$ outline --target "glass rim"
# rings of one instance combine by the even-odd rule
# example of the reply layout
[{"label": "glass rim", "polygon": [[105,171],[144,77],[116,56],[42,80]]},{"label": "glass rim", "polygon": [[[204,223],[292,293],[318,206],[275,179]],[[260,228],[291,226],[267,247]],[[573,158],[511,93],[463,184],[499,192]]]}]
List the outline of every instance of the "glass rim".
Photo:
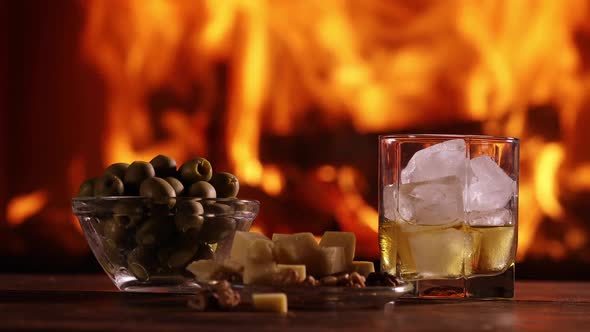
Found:
[{"label": "glass rim", "polygon": [[520,139],[515,137],[505,136],[483,135],[473,135],[451,134],[386,134],[378,136],[380,141],[389,140],[408,141],[406,140],[418,141],[422,140],[453,139],[465,139],[477,141],[491,141],[511,143],[519,143]]}]

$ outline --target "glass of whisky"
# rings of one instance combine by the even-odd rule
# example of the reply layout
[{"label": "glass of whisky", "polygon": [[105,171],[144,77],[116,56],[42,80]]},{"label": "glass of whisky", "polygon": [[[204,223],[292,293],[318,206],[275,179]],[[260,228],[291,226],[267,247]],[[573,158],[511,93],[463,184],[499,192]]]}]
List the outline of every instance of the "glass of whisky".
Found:
[{"label": "glass of whisky", "polygon": [[455,135],[387,135],[379,137],[379,241],[381,257],[381,269],[414,284],[414,296],[424,298],[512,298],[514,294],[514,267],[517,242],[519,155],[519,139],[507,137]]}]

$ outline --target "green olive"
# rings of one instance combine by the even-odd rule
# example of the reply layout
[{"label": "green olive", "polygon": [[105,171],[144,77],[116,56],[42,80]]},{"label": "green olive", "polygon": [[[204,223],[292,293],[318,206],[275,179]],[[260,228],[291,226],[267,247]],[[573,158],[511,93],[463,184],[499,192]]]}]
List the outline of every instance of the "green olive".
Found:
[{"label": "green olive", "polygon": [[192,200],[182,200],[177,203],[176,208],[175,223],[178,230],[182,232],[187,232],[190,228],[198,232],[201,228],[204,220],[202,216],[204,212],[203,206],[199,202]]},{"label": "green olive", "polygon": [[77,196],[80,197],[90,197],[94,196],[95,186],[96,182],[98,179],[98,177],[94,177],[86,180],[80,185],[79,190]]},{"label": "green olive", "polygon": [[219,216],[229,216],[233,214],[233,207],[227,204],[224,204],[220,202],[204,202],[205,217],[206,216],[212,217]]},{"label": "green olive", "polygon": [[138,226],[143,222],[145,217],[141,216],[140,216],[118,215],[117,216],[113,216],[114,220],[118,223],[125,227],[126,229],[130,229],[134,228]]},{"label": "green olive", "polygon": [[209,161],[203,158],[195,158],[184,163],[179,169],[179,175],[182,182],[186,185],[194,183],[198,181],[209,181],[212,176],[212,169],[211,165]]},{"label": "green olive", "polygon": [[228,198],[237,197],[239,189],[239,182],[236,176],[230,173],[224,172],[215,173],[209,181],[210,185],[211,183],[215,189],[217,194],[217,198]]},{"label": "green olive", "polygon": [[98,179],[95,184],[95,196],[118,196],[123,195],[124,191],[124,186],[122,181],[117,177],[111,174],[106,174]]},{"label": "green olive", "polygon": [[141,184],[145,179],[150,178],[155,176],[155,171],[152,165],[149,163],[141,161],[134,161],[127,169],[124,179],[125,188],[128,195],[137,195]]},{"label": "green olive", "polygon": [[200,239],[205,242],[211,244],[221,241],[226,238],[230,235],[234,233],[236,228],[236,223],[235,219],[227,217],[206,217],[204,221],[203,225],[199,234]]},{"label": "green olive", "polygon": [[198,243],[192,243],[184,245],[178,246],[172,250],[168,258],[167,263],[168,267],[175,269],[185,267],[188,263],[192,261],[193,257],[195,256],[199,249]]},{"label": "green olive", "polygon": [[182,199],[176,203],[176,214],[179,215],[201,215],[204,213],[204,209],[201,203],[195,200],[191,199]]},{"label": "green olive", "polygon": [[109,239],[118,245],[124,242],[127,236],[127,232],[125,226],[119,223],[113,219],[108,219],[104,221],[103,231],[105,239]]},{"label": "green olive", "polygon": [[177,197],[173,187],[169,183],[163,179],[158,177],[152,177],[146,179],[141,183],[140,188],[140,196],[150,198],[154,203],[161,204],[170,204],[174,205],[174,200],[170,199]]},{"label": "green olive", "polygon": [[169,223],[159,219],[155,218],[150,218],[139,227],[136,233],[136,241],[139,245],[146,246],[158,246],[162,245],[168,241],[171,237],[173,233],[172,227]]},{"label": "green olive", "polygon": [[215,189],[210,183],[203,181],[199,181],[195,183],[194,183],[190,186],[188,190],[187,195],[191,197],[208,198],[216,198],[216,193]]},{"label": "green olive", "polygon": [[127,262],[128,270],[138,279],[144,281],[149,279],[152,270],[155,264],[155,254],[153,250],[141,246],[132,250],[129,254],[127,258]]},{"label": "green olive", "polygon": [[127,163],[114,163],[107,167],[103,173],[104,175],[111,174],[121,179],[124,179],[127,169],[130,165]]},{"label": "green olive", "polygon": [[174,159],[164,155],[158,155],[151,160],[150,163],[153,167],[155,171],[156,176],[163,178],[168,177],[172,177],[176,175],[176,170],[177,164]]},{"label": "green olive", "polygon": [[128,258],[128,269],[138,280],[145,281],[149,279],[150,274],[146,266],[140,263]]},{"label": "green olive", "polygon": [[204,222],[203,216],[191,215],[175,215],[175,224],[177,229],[181,232],[185,232],[190,229],[200,230]]},{"label": "green olive", "polygon": [[146,212],[142,202],[128,201],[119,201],[113,208],[113,218],[119,223],[127,228],[132,228],[138,226],[146,216]]},{"label": "green olive", "polygon": [[213,259],[214,257],[214,251],[211,246],[211,245],[205,243],[201,243],[195,256],[194,259],[195,260]]},{"label": "green olive", "polygon": [[167,177],[163,179],[170,184],[173,188],[175,192],[177,197],[179,197],[182,193],[184,189],[184,186],[181,181],[173,177]]}]

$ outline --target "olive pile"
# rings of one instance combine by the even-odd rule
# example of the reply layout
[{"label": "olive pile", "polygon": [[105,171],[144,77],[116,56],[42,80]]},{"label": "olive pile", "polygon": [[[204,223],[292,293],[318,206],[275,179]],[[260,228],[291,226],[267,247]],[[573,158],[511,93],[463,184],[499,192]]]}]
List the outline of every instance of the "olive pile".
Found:
[{"label": "olive pile", "polygon": [[[190,159],[178,168],[175,160],[166,156],[158,155],[149,162],[137,161],[130,164],[124,163],[115,163],[106,168],[102,176],[84,181],[79,188],[78,197],[109,197],[102,201],[109,202],[108,213],[96,218],[93,223],[96,233],[100,236],[106,261],[101,264],[113,270],[124,267],[140,280],[147,280],[154,276],[181,276],[187,264],[195,260],[213,258],[215,245],[236,231],[236,220],[232,218],[233,208],[230,201],[216,201],[215,198],[235,198],[239,190],[239,181],[234,175],[225,172],[213,173],[212,167],[208,160],[201,158]],[[144,199],[132,199],[127,196],[139,196]],[[113,196],[126,196],[112,200]]]}]

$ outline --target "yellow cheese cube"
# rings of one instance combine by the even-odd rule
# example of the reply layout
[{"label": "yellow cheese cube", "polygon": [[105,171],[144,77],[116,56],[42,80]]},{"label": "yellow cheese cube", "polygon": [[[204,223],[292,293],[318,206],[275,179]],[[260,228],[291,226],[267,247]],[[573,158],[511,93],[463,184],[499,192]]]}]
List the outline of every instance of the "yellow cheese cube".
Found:
[{"label": "yellow cheese cube", "polygon": [[272,281],[272,276],[277,270],[276,264],[274,260],[273,251],[273,242],[266,239],[256,239],[250,243],[246,257],[246,261],[244,268],[243,280],[245,284],[270,284]]},{"label": "yellow cheese cube", "polygon": [[191,263],[185,268],[195,275],[195,279],[199,281],[206,281],[211,280],[213,275],[223,267],[220,263],[213,260],[199,260]]},{"label": "yellow cheese cube", "polygon": [[255,292],[252,296],[254,308],[258,310],[262,311],[282,313],[282,314],[287,313],[288,309],[287,296],[283,293],[272,293],[256,294]]},{"label": "yellow cheese cube", "polygon": [[344,247],[320,247],[311,233],[298,233],[290,235],[280,234],[273,235],[274,241],[274,256],[278,264],[301,265],[305,265],[307,273],[316,277],[320,277],[331,274],[346,271],[348,268]]},{"label": "yellow cheese cube", "polygon": [[352,272],[356,272],[366,277],[369,273],[375,272],[374,263],[370,261],[353,261],[352,264]]},{"label": "yellow cheese cube", "polygon": [[284,238],[290,236],[290,234],[273,233],[271,240],[274,242],[281,238]]},{"label": "yellow cheese cube", "polygon": [[345,258],[345,252],[343,247],[326,247],[320,249],[320,252],[316,259],[309,263],[308,268],[314,276],[319,277],[347,271],[348,269],[348,265]]},{"label": "yellow cheese cube", "polygon": [[354,259],[355,254],[356,240],[355,234],[351,232],[343,232],[329,231],[324,233],[319,243],[319,247],[343,247],[345,255],[344,257],[346,262],[348,266],[351,266]]},{"label": "yellow cheese cube", "polygon": [[257,239],[250,242],[250,244],[247,249],[246,260],[246,265],[250,262],[259,263],[266,263],[274,261],[273,252],[274,243],[269,240],[263,239]]},{"label": "yellow cheese cube", "polygon": [[277,267],[278,270],[292,270],[297,272],[298,276],[299,276],[298,281],[302,281],[305,280],[306,276],[306,266],[304,265],[296,265],[282,264],[278,264]]},{"label": "yellow cheese cube", "polygon": [[273,273],[274,275],[277,271],[277,266],[275,262],[266,263],[248,262],[245,266],[243,274],[243,280],[244,284],[270,285],[272,282]]},{"label": "yellow cheese cube", "polygon": [[273,235],[274,241],[274,253],[277,263],[284,264],[306,264],[310,257],[314,257],[318,255],[319,247],[312,233],[297,233],[289,235]]},{"label": "yellow cheese cube", "polygon": [[240,263],[230,258],[224,260],[222,264],[224,269],[228,271],[240,273],[243,272],[244,267],[245,266]]},{"label": "yellow cheese cube", "polygon": [[248,253],[248,248],[254,240],[265,240],[271,242],[268,238],[263,235],[259,233],[237,231],[235,234],[232,246],[230,253],[230,258],[234,261],[242,265],[246,265],[246,260]]}]

